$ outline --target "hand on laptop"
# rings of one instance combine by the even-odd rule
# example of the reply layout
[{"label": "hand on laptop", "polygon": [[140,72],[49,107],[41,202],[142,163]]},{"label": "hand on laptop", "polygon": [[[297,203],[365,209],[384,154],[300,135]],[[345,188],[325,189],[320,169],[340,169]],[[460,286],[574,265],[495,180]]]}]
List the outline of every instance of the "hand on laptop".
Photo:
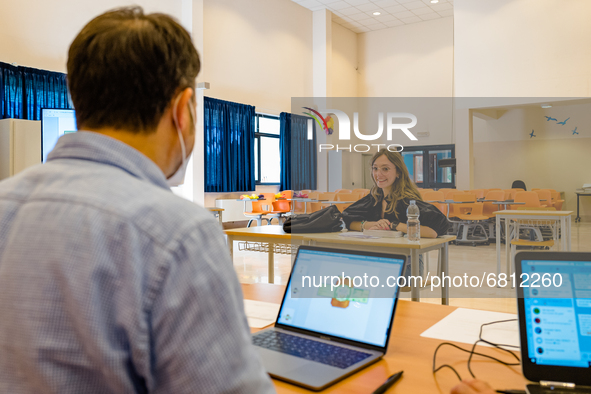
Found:
[{"label": "hand on laptop", "polygon": [[456,386],[452,388],[450,394],[495,394],[495,390],[490,387],[486,382],[476,379],[472,380],[465,380]]}]

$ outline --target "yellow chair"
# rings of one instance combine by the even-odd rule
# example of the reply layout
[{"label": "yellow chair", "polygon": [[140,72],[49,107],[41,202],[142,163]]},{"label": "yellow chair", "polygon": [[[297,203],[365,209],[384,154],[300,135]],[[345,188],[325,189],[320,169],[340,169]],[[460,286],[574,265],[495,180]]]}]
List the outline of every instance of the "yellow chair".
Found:
[{"label": "yellow chair", "polygon": [[355,193],[359,193],[361,195],[361,199],[370,193],[370,189],[357,188],[359,189],[355,189],[351,192]]},{"label": "yellow chair", "polygon": [[352,193],[352,190],[348,189],[338,189],[333,192],[338,194],[341,193]]}]

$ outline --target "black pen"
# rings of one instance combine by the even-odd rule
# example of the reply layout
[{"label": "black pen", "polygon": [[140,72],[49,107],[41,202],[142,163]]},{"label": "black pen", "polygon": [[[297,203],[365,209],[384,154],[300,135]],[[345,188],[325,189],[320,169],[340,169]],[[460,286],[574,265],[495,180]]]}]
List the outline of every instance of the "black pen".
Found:
[{"label": "black pen", "polygon": [[384,393],[393,385],[399,380],[403,373],[403,371],[401,371],[389,377],[384,384],[383,384],[372,393],[373,394],[382,394]]}]

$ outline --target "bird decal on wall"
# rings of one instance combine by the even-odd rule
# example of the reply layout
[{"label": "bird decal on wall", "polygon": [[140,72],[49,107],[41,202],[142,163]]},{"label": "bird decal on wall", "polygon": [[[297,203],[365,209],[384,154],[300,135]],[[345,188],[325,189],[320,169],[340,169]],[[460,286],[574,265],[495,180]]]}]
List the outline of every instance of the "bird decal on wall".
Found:
[{"label": "bird decal on wall", "polygon": [[577,135],[580,133],[578,132],[577,131],[578,127],[575,127],[574,131],[573,129],[572,132],[574,136],[576,134]]},{"label": "bird decal on wall", "polygon": [[570,118],[570,117],[568,118],[562,122],[557,122],[557,124],[562,125],[564,126],[566,123]]},{"label": "bird decal on wall", "polygon": [[534,130],[532,128],[532,132],[528,135],[530,135],[530,138],[535,137],[537,136],[534,134]]},{"label": "bird decal on wall", "polygon": [[556,118],[553,118],[549,116],[545,116],[545,117],[547,121],[552,121],[550,120],[554,121],[558,121],[557,120]]}]

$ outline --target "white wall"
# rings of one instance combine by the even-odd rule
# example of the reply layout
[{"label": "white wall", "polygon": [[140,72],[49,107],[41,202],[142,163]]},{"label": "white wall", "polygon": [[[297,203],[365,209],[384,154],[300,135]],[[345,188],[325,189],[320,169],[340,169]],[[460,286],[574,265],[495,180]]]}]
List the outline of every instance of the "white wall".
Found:
[{"label": "white wall", "polygon": [[97,1],[59,0],[44,1],[34,0],[3,0],[1,5],[2,13],[2,23],[0,23],[0,61],[7,63],[16,63],[20,66],[24,66],[61,72],[66,72],[67,52],[72,41],[86,23],[103,12],[112,8],[133,5],[143,6],[146,12],[162,12],[170,14],[180,20],[182,15],[182,0],[105,0]]},{"label": "white wall", "polygon": [[452,17],[439,19],[365,33],[358,34],[359,78],[359,95],[365,97],[452,97],[453,57],[453,36],[454,26]]},{"label": "white wall", "polygon": [[[538,106],[511,109],[498,119],[486,120],[475,118],[473,127],[474,153],[474,188],[509,188],[514,180],[524,180],[529,191],[533,188],[549,188],[565,192],[566,197],[565,208],[576,210],[576,198],[574,191],[585,183],[591,183],[591,126],[591,103],[558,106],[548,109],[542,109]],[[581,215],[591,215],[591,202],[584,198],[581,201]],[[545,116],[556,118],[559,123],[570,117],[565,125],[560,125],[555,121],[547,121]],[[574,128],[580,134],[573,134]],[[533,129],[535,137],[530,137]]]},{"label": "white wall", "polygon": [[455,69],[455,96],[460,97],[586,97],[590,96],[591,57],[591,25],[588,20],[591,13],[591,2],[584,0],[455,0],[454,5]]},{"label": "white wall", "polygon": [[332,23],[332,61],[330,73],[332,81],[332,97],[357,97],[358,89],[358,71],[357,34],[335,23]]},{"label": "white wall", "polygon": [[225,0],[205,0],[204,5],[204,51],[208,61],[204,63],[202,80],[211,82],[211,89],[205,92],[206,96],[257,106],[257,111],[278,114],[283,111],[291,112],[291,97],[302,97],[311,96],[312,88],[312,11],[288,0],[253,0],[247,1]]}]

